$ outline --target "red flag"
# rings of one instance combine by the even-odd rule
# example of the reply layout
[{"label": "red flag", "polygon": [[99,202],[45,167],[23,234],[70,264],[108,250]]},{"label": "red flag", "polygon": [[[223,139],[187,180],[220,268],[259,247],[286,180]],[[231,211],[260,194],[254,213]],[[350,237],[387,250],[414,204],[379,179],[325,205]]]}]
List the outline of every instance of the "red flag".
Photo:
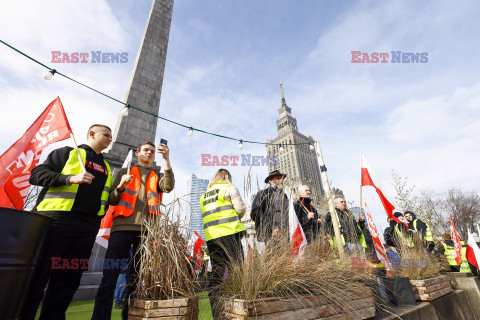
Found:
[{"label": "red flag", "polygon": [[38,164],[43,149],[52,143],[67,139],[72,131],[69,124],[59,97],[58,97],[48,105],[48,106],[24,134],[21,138],[14,143],[7,151],[0,156],[0,197],[0,207],[23,209],[24,205],[24,201],[29,191],[30,187],[28,180],[31,174],[31,170]]},{"label": "red flag", "polygon": [[451,237],[454,243],[455,255],[455,260],[458,265],[460,265],[462,261],[461,256],[461,251],[462,247],[461,243],[460,238],[456,230],[455,226],[453,222],[452,216],[450,216],[451,230]]},{"label": "red flag", "polygon": [[480,269],[478,261],[480,261],[480,250],[475,241],[472,235],[468,229],[468,238],[466,254],[467,261],[478,269]]},{"label": "red flag", "polygon": [[203,240],[195,230],[189,241],[189,245],[187,247],[187,252],[189,252],[189,258],[191,259],[202,252],[201,248],[205,243]]},{"label": "red flag", "polygon": [[289,230],[291,243],[291,247],[290,254],[291,260],[294,260],[297,256],[301,256],[304,253],[307,243],[306,237],[296,215],[293,204],[293,199],[292,194],[289,188],[285,187],[285,192],[288,197],[289,203]]},{"label": "red flag", "polygon": [[200,252],[195,255],[196,259],[194,270],[194,273],[198,275],[200,271],[204,264],[204,253],[201,249]]},{"label": "red flag", "polygon": [[389,259],[388,261],[386,253],[385,248],[384,248],[378,235],[378,233],[374,224],[366,203],[364,203],[365,207],[365,211],[368,222],[369,227],[370,229],[370,233],[374,242],[374,245],[378,259],[382,262],[387,270],[390,270]]},{"label": "red flag", "polygon": [[389,218],[394,220],[398,223],[403,223],[408,228],[407,224],[401,221],[393,215],[393,211],[395,208],[395,206],[389,202],[389,201],[385,196],[380,188],[381,185],[374,174],[364,156],[362,154],[361,182],[361,186],[373,186],[375,189],[380,199]]}]

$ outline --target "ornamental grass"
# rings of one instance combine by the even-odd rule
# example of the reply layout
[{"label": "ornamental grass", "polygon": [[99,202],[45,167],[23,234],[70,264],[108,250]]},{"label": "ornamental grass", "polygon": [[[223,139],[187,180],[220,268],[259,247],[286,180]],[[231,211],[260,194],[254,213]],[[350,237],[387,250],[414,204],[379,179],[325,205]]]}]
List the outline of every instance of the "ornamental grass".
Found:
[{"label": "ornamental grass", "polygon": [[145,221],[142,233],[141,245],[139,247],[139,277],[134,297],[139,299],[156,300],[164,300],[182,298],[194,296],[194,273],[184,245],[186,243],[185,234],[187,234],[188,226],[184,220],[180,219],[178,213],[180,199],[177,199],[162,210],[162,214],[153,216]]},{"label": "ornamental grass", "polygon": [[320,299],[343,310],[350,310],[348,299],[365,295],[372,291],[368,288],[374,286],[372,269],[366,268],[352,268],[352,261],[348,255],[342,260],[338,259],[336,253],[332,250],[327,237],[321,233],[314,242],[308,245],[303,255],[294,259],[291,257],[289,237],[285,236],[268,242],[263,253],[259,254],[256,248],[248,253],[243,261],[235,263],[227,263],[226,279],[217,289],[223,299],[233,299],[254,300],[266,298],[302,298],[309,295],[316,299]]},{"label": "ornamental grass", "polygon": [[396,246],[397,247],[401,257],[401,262],[393,272],[393,276],[402,277],[407,277],[412,280],[419,280],[431,278],[439,276],[442,267],[438,258],[432,253],[427,253],[422,237],[415,233],[411,238],[414,247],[409,247],[406,242],[397,241]]}]

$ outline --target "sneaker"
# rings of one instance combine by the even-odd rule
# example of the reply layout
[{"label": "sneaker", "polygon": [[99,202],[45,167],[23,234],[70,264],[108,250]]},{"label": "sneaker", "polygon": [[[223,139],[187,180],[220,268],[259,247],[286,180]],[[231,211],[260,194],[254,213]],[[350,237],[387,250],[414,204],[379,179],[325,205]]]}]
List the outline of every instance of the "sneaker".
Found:
[{"label": "sneaker", "polygon": [[122,309],[123,305],[122,303],[115,303],[114,309]]}]

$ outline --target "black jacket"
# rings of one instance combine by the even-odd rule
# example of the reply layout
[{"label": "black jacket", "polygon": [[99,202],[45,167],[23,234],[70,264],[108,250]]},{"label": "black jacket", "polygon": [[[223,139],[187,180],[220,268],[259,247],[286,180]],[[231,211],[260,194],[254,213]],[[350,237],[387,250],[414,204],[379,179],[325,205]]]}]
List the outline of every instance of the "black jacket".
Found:
[{"label": "black jacket", "polygon": [[255,223],[255,227],[258,241],[267,241],[271,238],[273,229],[277,226],[280,230],[282,235],[287,234],[288,236],[288,209],[289,205],[288,198],[282,188],[281,190],[275,189],[271,186],[269,186],[265,189],[260,191],[256,194],[252,204],[251,214],[251,218]]},{"label": "black jacket", "polygon": [[[410,211],[409,212],[413,219],[408,224],[410,230],[415,230],[422,235],[423,239],[425,236],[427,231],[427,227],[426,223],[421,220],[417,218],[416,219],[416,214]],[[417,220],[416,225],[417,229],[414,228],[414,224],[415,220]]]},{"label": "black jacket", "polygon": [[[97,223],[102,219],[97,214],[100,208],[100,200],[101,194],[104,188],[108,173],[102,154],[97,154],[92,148],[87,145],[80,145],[79,147],[86,150],[86,171],[95,176],[91,184],[80,184],[76,196],[71,212],[67,213],[59,211],[46,212],[42,212],[51,217],[56,218],[61,218],[66,217],[71,218],[75,217],[89,220],[93,222]],[[70,152],[74,148],[68,147],[63,147],[52,151],[48,156],[44,163],[35,167],[31,172],[29,180],[30,184],[44,186],[39,195],[35,208],[43,199],[49,187],[56,187],[66,185],[68,176],[60,174],[68,159]]]},{"label": "black jacket", "polygon": [[[337,208],[336,207],[336,211],[339,219],[340,231],[343,235],[346,243],[358,243],[363,229],[365,227],[365,223],[366,222],[362,221],[358,224],[352,212],[348,211],[342,211]],[[328,232],[332,235],[334,235],[332,219],[330,211],[326,216],[325,223]],[[358,225],[360,228],[359,230]]]},{"label": "black jacket", "polygon": [[[395,231],[395,227],[397,223],[394,219],[390,220],[390,226],[385,229],[384,232],[384,239],[386,244],[393,247],[399,248],[398,244],[400,240],[398,235]],[[402,223],[398,223],[398,229],[406,236],[412,237],[412,232]]]},{"label": "black jacket", "polygon": [[[300,199],[294,203],[294,208],[298,219],[306,236],[308,242],[310,243],[315,239],[320,227],[317,222],[319,216],[317,210],[312,206],[310,198],[306,198],[300,197]],[[310,219],[307,217],[309,212],[314,212],[314,218]]]}]

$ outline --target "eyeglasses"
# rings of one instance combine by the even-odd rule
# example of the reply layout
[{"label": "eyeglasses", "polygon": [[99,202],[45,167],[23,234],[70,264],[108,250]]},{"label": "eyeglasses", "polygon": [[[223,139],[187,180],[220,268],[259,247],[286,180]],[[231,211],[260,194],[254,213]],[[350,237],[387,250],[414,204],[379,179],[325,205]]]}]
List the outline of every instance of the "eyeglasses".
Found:
[{"label": "eyeglasses", "polygon": [[340,203],[346,203],[346,201],[340,201]]}]

